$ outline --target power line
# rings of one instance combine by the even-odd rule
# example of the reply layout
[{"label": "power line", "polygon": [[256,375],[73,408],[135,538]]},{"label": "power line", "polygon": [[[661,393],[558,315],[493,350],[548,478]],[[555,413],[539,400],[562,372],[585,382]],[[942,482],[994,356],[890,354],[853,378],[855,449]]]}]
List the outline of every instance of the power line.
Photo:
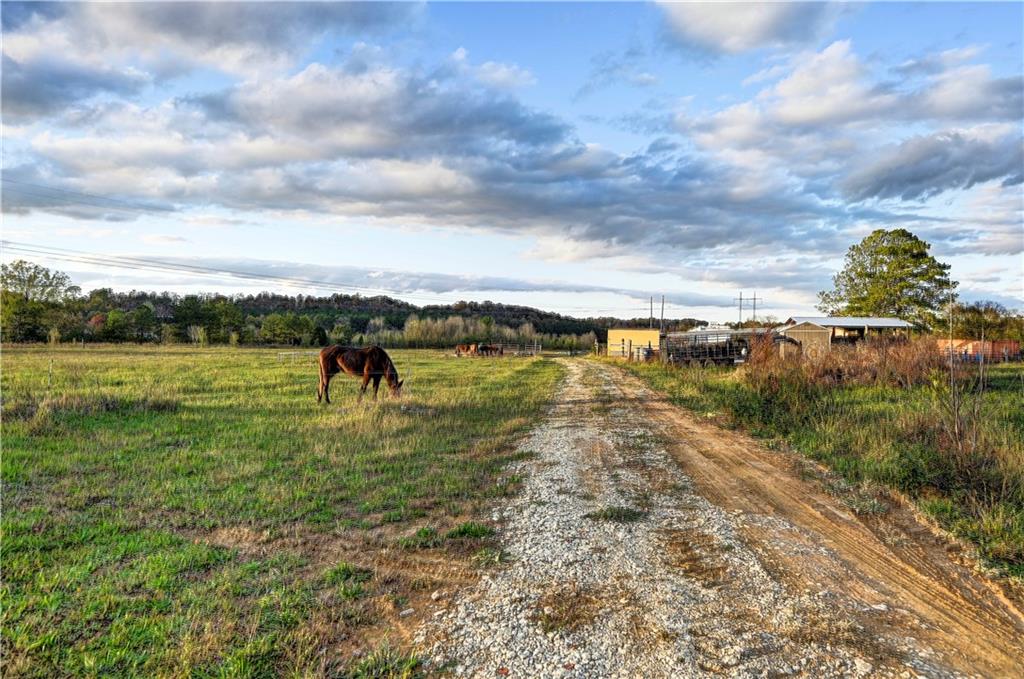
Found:
[{"label": "power line", "polygon": [[388,289],[318,280],[201,266],[140,257],[102,255],[63,248],[49,247],[11,241],[0,241],[5,250],[27,254],[37,255],[70,262],[114,267],[142,271],[154,271],[164,273],[182,273],[205,276],[237,278],[248,280],[282,283],[290,285],[301,285],[341,292],[350,293],[354,290],[379,294],[386,293],[416,298],[437,303],[451,304],[458,300]]},{"label": "power line", "polygon": [[[0,178],[3,183],[16,185],[9,187],[28,196],[60,200],[70,203],[76,203],[104,209],[123,210],[143,212],[172,212],[173,208],[157,205],[134,204],[125,201],[104,196],[45,185],[6,178]],[[86,198],[96,201],[106,201],[107,205],[84,201],[79,198]],[[46,193],[39,193],[38,189],[67,195],[54,195]],[[27,187],[37,190],[36,192],[28,191],[21,187]],[[72,198],[67,196],[77,196],[79,199]]]},{"label": "power line", "polygon": [[[45,257],[67,262],[148,272],[175,273],[221,278],[239,278],[247,280],[309,286],[342,293],[381,294],[400,296],[438,305],[451,305],[462,300],[427,294],[318,280],[201,266],[142,257],[104,255],[69,249],[8,241],[0,241],[4,249],[8,251]],[[563,307],[563,311],[602,313],[637,311],[635,306],[618,307]]]},{"label": "power line", "polygon": [[[434,304],[450,305],[458,301],[442,297],[439,293],[427,294],[318,280],[206,267],[140,257],[102,255],[63,248],[49,247],[3,240],[4,247],[17,252],[38,255],[63,261],[144,271],[155,271],[165,273],[185,273],[197,275],[282,283],[292,285],[307,285],[337,292],[347,293],[353,290],[400,296]],[[134,204],[110,197],[8,178],[0,178],[8,187],[25,196],[99,209],[137,213],[176,212],[173,207]],[[606,314],[637,311],[635,306],[611,307],[560,307],[563,312]],[[649,318],[653,324],[653,297]],[[622,293],[614,290],[592,292]],[[543,292],[562,292],[557,289]],[[105,201],[100,203],[89,201]]]},{"label": "power line", "polygon": [[[247,280],[309,286],[337,292],[348,293],[354,292],[395,295],[441,305],[450,305],[463,300],[451,299],[438,294],[434,295],[378,287],[374,287],[320,280],[195,265],[152,258],[120,255],[105,255],[70,249],[4,240],[0,242],[5,250],[25,254],[41,256],[68,262],[141,271],[168,273],[183,273],[197,276],[239,278]],[[624,312],[637,312],[636,317],[641,318],[637,306],[611,307],[582,306],[578,307],[562,307],[563,311],[598,313]]]}]

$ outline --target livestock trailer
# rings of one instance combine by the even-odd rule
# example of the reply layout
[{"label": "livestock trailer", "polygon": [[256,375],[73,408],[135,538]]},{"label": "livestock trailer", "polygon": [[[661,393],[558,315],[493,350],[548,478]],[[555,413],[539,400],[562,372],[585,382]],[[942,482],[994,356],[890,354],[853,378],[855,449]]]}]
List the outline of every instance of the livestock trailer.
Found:
[{"label": "livestock trailer", "polygon": [[776,343],[785,339],[778,337],[769,329],[763,328],[737,330],[722,329],[696,330],[678,333],[668,333],[663,340],[663,354],[667,362],[680,365],[699,365],[703,366],[722,365],[730,365],[743,362],[747,359],[753,342],[769,334]]}]

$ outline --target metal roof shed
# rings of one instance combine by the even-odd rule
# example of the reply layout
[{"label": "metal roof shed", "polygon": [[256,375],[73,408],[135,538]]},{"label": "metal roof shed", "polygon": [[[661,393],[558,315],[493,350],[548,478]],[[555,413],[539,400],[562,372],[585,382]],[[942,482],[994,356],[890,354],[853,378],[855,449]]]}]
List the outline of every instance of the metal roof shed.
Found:
[{"label": "metal roof shed", "polygon": [[[811,358],[817,358],[830,351],[832,330],[819,324],[807,321],[802,321],[779,329],[778,331],[785,336],[799,343],[799,352]],[[780,348],[783,356],[793,349],[791,346],[783,344]]]},{"label": "metal roof shed", "polygon": [[789,318],[785,324],[790,325],[804,323],[811,323],[822,327],[882,329],[911,329],[913,325],[901,319],[893,317],[807,317],[799,316]]},{"label": "metal roof shed", "polygon": [[786,327],[781,331],[788,335],[791,328],[801,327],[807,324],[827,329],[830,335],[830,345],[836,343],[845,344],[853,343],[863,339],[873,330],[877,335],[886,332],[908,332],[913,326],[909,323],[901,319],[892,317],[807,317],[799,316],[788,319]]}]

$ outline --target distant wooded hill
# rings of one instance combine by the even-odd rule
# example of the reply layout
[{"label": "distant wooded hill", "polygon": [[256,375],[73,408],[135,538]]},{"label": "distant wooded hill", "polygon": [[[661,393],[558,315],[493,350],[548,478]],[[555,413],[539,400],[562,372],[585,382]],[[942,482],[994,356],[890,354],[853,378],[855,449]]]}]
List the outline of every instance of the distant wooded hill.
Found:
[{"label": "distant wooded hill", "polygon": [[[651,322],[647,317],[625,320],[609,317],[575,318],[530,307],[489,302],[459,302],[448,305],[419,306],[390,297],[335,294],[329,296],[285,295],[267,292],[251,295],[225,295],[216,293],[183,295],[167,292],[116,292],[106,287],[82,294],[66,274],[23,261],[3,266],[2,334],[4,341],[145,341],[250,344],[324,344],[328,342],[387,342],[399,346],[444,346],[452,342],[503,339],[510,341],[544,340],[548,345],[581,348],[606,339],[607,328],[614,326],[645,327]],[[686,329],[705,323],[697,319],[667,319],[667,329]]]}]

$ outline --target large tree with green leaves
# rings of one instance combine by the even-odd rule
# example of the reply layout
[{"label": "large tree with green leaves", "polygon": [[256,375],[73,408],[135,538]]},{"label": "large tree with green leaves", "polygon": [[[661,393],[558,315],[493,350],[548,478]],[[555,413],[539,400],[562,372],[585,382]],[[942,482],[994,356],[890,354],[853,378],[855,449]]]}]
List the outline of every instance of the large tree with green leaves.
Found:
[{"label": "large tree with green leaves", "polygon": [[23,260],[17,260],[9,264],[0,265],[0,284],[4,290],[20,295],[26,300],[51,303],[64,302],[78,295],[81,291],[78,286],[73,285],[68,275],[59,271],[52,271],[42,266]]},{"label": "large tree with green leaves", "polygon": [[4,341],[39,341],[45,339],[48,328],[60,325],[51,317],[60,309],[60,305],[72,301],[80,292],[80,288],[72,284],[71,279],[63,272],[50,270],[45,267],[23,260],[18,260],[0,267],[0,333]]},{"label": "large tree with green leaves", "polygon": [[937,312],[949,301],[950,295],[957,284],[949,279],[949,265],[939,262],[929,253],[930,245],[907,230],[902,228],[890,230],[878,229],[848,250],[843,269],[833,277],[834,290],[820,292],[818,309],[831,315],[892,316],[901,318],[922,327],[930,327],[935,324]]}]

